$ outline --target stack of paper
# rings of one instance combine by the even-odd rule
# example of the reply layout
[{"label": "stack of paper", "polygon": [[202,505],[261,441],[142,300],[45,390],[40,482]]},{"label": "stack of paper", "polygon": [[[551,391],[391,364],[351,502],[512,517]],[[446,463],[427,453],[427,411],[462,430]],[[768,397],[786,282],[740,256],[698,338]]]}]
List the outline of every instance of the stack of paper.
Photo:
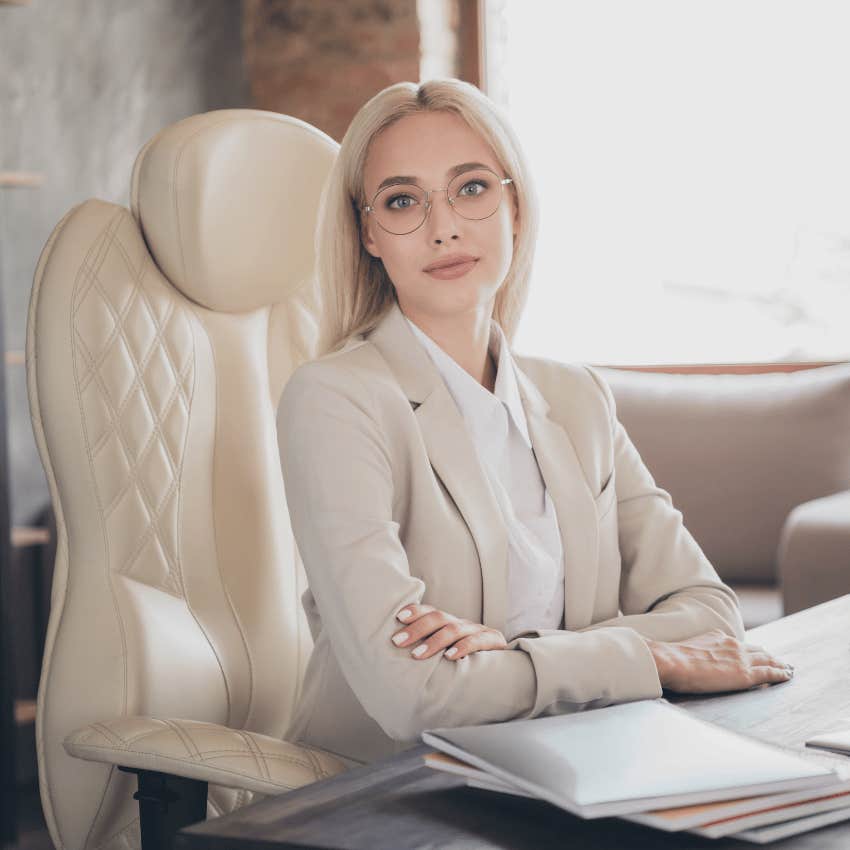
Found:
[{"label": "stack of paper", "polygon": [[442,752],[425,756],[429,766],[464,776],[470,785],[543,799],[584,818],[616,816],[667,831],[685,830],[709,837],[731,835],[761,844],[850,817],[850,770],[839,771],[777,746],[758,741],[713,725],[662,699],[628,703],[585,712],[497,724],[429,730],[421,738]]}]

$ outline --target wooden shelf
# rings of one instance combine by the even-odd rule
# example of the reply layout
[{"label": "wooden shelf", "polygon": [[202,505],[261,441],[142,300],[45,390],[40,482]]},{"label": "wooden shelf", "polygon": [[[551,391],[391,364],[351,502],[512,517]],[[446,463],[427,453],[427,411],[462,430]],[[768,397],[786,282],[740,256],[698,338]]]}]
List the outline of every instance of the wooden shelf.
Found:
[{"label": "wooden shelf", "polygon": [[37,172],[9,171],[0,171],[0,188],[35,188],[41,186],[45,181],[45,175]]},{"label": "wooden shelf", "polygon": [[15,700],[14,711],[15,725],[20,726],[27,725],[34,722],[36,717],[37,700]]},{"label": "wooden shelf", "polygon": [[21,548],[36,545],[44,545],[50,543],[50,533],[48,528],[19,526],[12,528],[11,535],[11,543],[14,548]]},{"label": "wooden shelf", "polygon": [[5,361],[6,365],[25,365],[25,352],[22,350],[7,350],[5,353]]}]

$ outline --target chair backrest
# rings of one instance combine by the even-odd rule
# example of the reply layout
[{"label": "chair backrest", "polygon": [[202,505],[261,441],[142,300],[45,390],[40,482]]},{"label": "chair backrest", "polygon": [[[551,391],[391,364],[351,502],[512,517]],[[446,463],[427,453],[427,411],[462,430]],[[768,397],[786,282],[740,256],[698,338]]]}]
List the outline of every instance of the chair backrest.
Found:
[{"label": "chair backrest", "polygon": [[659,486],[668,491],[684,522],[722,578],[730,581],[778,584],[777,555],[781,530],[791,510],[801,503],[850,488],[850,363],[812,369],[760,374],[671,374],[598,368],[613,390],[618,416]]},{"label": "chair backrest", "polygon": [[133,777],[107,765],[70,758],[61,745],[67,733],[93,722],[131,714],[204,720],[282,737],[290,719],[312,643],[299,600],[306,584],[289,523],[277,448],[275,413],[282,387],[295,367],[315,353],[314,232],[321,192],[338,150],[336,142],[309,124],[274,113],[256,110],[219,110],[186,119],[158,133],[139,153],[132,174],[131,209],[91,199],[67,212],[44,247],[35,274],[27,333],[27,376],[33,428],[48,480],[57,523],[57,552],[36,719],[39,777],[45,818],[57,848],[130,847],[139,839]]}]

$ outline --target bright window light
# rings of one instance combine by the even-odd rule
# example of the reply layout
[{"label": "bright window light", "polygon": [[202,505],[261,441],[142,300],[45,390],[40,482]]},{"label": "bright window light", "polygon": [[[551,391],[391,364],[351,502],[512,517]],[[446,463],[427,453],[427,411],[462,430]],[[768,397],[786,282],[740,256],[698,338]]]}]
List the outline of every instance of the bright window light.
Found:
[{"label": "bright window light", "polygon": [[850,110],[848,106],[850,4],[844,0],[560,0],[491,0],[485,3],[486,91],[505,106],[528,155],[541,203],[541,229],[529,301],[514,344],[519,351],[564,360],[625,365],[850,360]]}]

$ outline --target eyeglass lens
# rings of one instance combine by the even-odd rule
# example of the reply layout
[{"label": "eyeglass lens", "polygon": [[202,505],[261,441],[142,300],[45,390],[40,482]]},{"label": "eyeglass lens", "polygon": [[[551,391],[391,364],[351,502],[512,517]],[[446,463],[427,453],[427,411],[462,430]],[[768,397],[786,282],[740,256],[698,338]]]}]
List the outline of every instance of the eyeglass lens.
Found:
[{"label": "eyeglass lens", "polygon": [[[399,184],[387,187],[377,194],[372,204],[374,214],[380,226],[389,232],[400,235],[413,231],[424,222],[427,212],[425,191],[417,184]],[[476,169],[456,175],[448,185],[448,198],[452,200],[455,211],[465,218],[475,220],[487,218],[497,210],[501,199],[503,186],[495,173],[486,169]]]}]

